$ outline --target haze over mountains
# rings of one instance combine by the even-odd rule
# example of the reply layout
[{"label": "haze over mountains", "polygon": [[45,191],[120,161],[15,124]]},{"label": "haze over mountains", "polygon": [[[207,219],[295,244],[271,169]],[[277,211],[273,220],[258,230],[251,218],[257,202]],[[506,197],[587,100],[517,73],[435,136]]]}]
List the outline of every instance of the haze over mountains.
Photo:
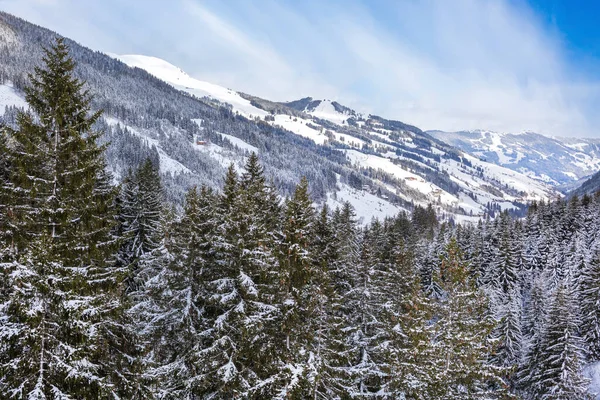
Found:
[{"label": "haze over mountains", "polygon": [[[169,198],[178,203],[190,185],[205,183],[217,188],[225,169],[231,162],[240,167],[250,152],[258,152],[267,173],[285,196],[302,175],[309,178],[314,199],[335,206],[349,200],[364,221],[433,203],[440,215],[461,220],[474,220],[502,209],[522,209],[529,201],[556,198],[562,188],[573,186],[600,168],[600,140],[552,138],[533,133],[513,134],[484,131],[458,132],[425,131],[402,122],[373,115],[364,115],[334,101],[308,97],[287,102],[274,102],[193,78],[176,66],[158,58],[141,55],[104,55],[69,41],[73,57],[78,63],[77,76],[87,81],[90,89],[96,96],[94,107],[106,110],[100,126],[111,143],[108,154],[110,167],[117,180],[148,155],[159,161]],[[15,108],[24,106],[22,89],[26,83],[26,75],[41,60],[40,46],[47,46],[57,34],[5,13],[0,13],[0,109],[5,123],[14,123]]]}]

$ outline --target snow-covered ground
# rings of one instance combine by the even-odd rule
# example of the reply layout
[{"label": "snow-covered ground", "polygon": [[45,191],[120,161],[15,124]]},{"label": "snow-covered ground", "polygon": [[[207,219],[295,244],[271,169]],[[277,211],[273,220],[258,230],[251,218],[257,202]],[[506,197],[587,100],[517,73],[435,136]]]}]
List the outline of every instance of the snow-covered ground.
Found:
[{"label": "snow-covered ground", "polygon": [[7,106],[15,106],[23,108],[27,108],[28,106],[23,96],[18,93],[13,86],[12,83],[9,82],[4,84],[0,85],[0,115],[3,115]]},{"label": "snow-covered ground", "polygon": [[585,367],[584,370],[584,375],[591,380],[589,389],[590,393],[595,394],[596,396],[596,400],[600,400],[600,362],[596,362]]},{"label": "snow-covered ground", "polygon": [[345,184],[337,183],[340,188],[335,194],[331,193],[328,195],[327,204],[332,209],[339,207],[341,208],[344,202],[348,202],[353,206],[360,223],[365,224],[370,223],[373,218],[383,219],[383,218],[396,215],[400,212],[405,210],[387,201],[365,191],[355,189]]},{"label": "snow-covered ground", "polygon": [[316,108],[308,113],[318,118],[330,121],[331,122],[342,125],[342,124],[346,123],[347,119],[351,117],[351,115],[339,112],[336,110],[331,101],[327,100],[322,100]]},{"label": "snow-covered ground", "polygon": [[317,144],[323,144],[328,139],[326,135],[320,131],[314,129],[308,126],[309,121],[304,119],[287,115],[280,115],[275,115],[275,120],[274,124],[278,125],[287,130],[298,135],[305,137],[312,140]]},{"label": "snow-covered ground", "polygon": [[145,70],[152,75],[172,85],[176,88],[194,95],[198,97],[209,97],[219,101],[232,105],[233,109],[246,117],[251,118],[258,116],[263,117],[269,113],[251,105],[250,101],[243,98],[235,91],[221,86],[199,80],[191,77],[181,69],[166,61],[155,57],[140,55],[122,55],[108,54],[132,67],[136,67]]}]

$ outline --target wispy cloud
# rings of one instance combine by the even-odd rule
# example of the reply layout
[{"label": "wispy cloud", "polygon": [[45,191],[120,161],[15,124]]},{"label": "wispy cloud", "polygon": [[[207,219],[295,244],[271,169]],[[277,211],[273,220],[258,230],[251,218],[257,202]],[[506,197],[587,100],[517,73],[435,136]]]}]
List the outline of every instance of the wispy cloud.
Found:
[{"label": "wispy cloud", "polygon": [[[509,0],[477,0],[371,1],[347,0],[289,2],[273,0],[248,1],[186,0],[171,2],[152,0],[139,7],[139,2],[89,1],[86,7],[76,6],[72,0],[58,0],[40,5],[39,0],[0,0],[0,7],[71,36],[89,46],[118,53],[141,53],[165,58],[198,78],[275,100],[288,100],[306,96],[335,99],[359,110],[402,120],[424,128],[449,130],[483,128],[510,131],[531,130],[554,135],[592,135],[600,120],[594,112],[600,98],[600,85],[569,60],[560,38],[541,24],[534,12],[525,5]],[[60,19],[44,9],[62,12]]]}]

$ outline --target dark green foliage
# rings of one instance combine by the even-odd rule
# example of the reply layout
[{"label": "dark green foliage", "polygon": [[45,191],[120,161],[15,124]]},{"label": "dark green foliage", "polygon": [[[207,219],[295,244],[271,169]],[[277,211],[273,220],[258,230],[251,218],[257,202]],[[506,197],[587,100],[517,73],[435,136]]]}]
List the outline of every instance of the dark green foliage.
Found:
[{"label": "dark green foliage", "polygon": [[3,128],[0,137],[0,262],[0,397],[33,398],[231,399],[341,399],[361,397],[380,399],[477,399],[510,398],[515,391],[529,399],[588,398],[583,363],[598,359],[598,268],[594,223],[599,220],[597,198],[535,205],[523,224],[504,213],[497,219],[470,227],[439,224],[432,206],[361,227],[349,202],[331,214],[325,205],[317,214],[304,177],[283,205],[272,182],[268,182],[257,155],[251,153],[241,176],[230,166],[220,193],[205,186],[188,191],[182,214],[166,207],[155,153],[124,180],[119,197],[106,172],[100,136],[92,127],[100,115],[90,113],[91,98],[72,74],[74,67],[61,40],[46,55],[46,67],[37,69],[26,95],[32,111],[18,115],[16,128]]},{"label": "dark green foliage", "polygon": [[587,390],[588,381],[582,377],[581,372],[584,357],[583,350],[583,340],[578,336],[579,321],[576,308],[574,307],[572,290],[566,286],[560,286],[556,291],[548,316],[548,323],[541,340],[542,345],[536,350],[540,352],[531,360],[536,362],[532,367],[529,377],[530,385],[525,389],[531,398],[560,400],[575,399],[593,399]]},{"label": "dark green foliage", "polygon": [[105,398],[131,395],[137,384],[130,379],[128,368],[121,368],[123,357],[119,336],[121,332],[119,292],[123,271],[114,266],[113,259],[116,241],[112,234],[115,223],[113,204],[115,192],[105,171],[103,155],[104,148],[95,144],[101,133],[91,130],[100,113],[90,114],[91,97],[83,88],[85,84],[72,76],[74,64],[63,41],[59,39],[52,48],[45,51],[44,66],[37,68],[26,91],[30,112],[18,114],[16,130],[8,130],[9,144],[6,149],[6,161],[10,165],[7,183],[3,188],[4,212],[9,215],[11,231],[3,240],[15,249],[13,261],[5,267],[10,270],[9,291],[3,309],[6,315],[1,336],[0,393],[15,398]]}]

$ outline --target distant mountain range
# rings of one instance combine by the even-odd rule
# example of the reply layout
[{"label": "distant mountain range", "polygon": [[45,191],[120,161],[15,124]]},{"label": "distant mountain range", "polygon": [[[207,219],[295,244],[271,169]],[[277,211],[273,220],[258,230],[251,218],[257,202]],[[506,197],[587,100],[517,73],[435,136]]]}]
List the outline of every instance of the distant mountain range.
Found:
[{"label": "distant mountain range", "polygon": [[[531,133],[517,135],[480,131],[450,133],[437,131],[427,132],[399,121],[359,113],[337,102],[308,97],[288,102],[275,102],[192,78],[179,68],[161,59],[140,55],[108,55],[87,49],[69,40],[72,55],[79,64],[76,73],[88,82],[89,89],[96,95],[94,107],[105,109],[104,119],[100,124],[111,144],[107,155],[109,164],[117,180],[146,156],[154,157],[159,163],[169,198],[177,203],[190,185],[206,184],[216,187],[221,183],[225,169],[231,162],[240,169],[250,151],[257,151],[267,172],[283,195],[288,195],[302,175],[310,178],[312,195],[317,202],[327,202],[334,207],[348,200],[363,220],[391,215],[418,205],[434,204],[440,215],[461,220],[474,220],[502,209],[522,209],[530,200],[555,198],[561,185],[572,184],[600,169],[599,141],[578,139],[557,139]],[[27,85],[26,75],[41,59],[41,47],[49,44],[57,34],[5,13],[0,13],[0,112],[5,123],[13,124],[17,107],[24,107],[22,88]]]},{"label": "distant mountain range", "polygon": [[549,137],[531,132],[525,132],[516,134],[504,133],[482,130],[453,132],[432,131],[428,133],[462,150],[487,161],[521,172],[529,176],[557,187],[568,189],[578,186],[581,182],[600,170],[600,139],[563,138]]}]

